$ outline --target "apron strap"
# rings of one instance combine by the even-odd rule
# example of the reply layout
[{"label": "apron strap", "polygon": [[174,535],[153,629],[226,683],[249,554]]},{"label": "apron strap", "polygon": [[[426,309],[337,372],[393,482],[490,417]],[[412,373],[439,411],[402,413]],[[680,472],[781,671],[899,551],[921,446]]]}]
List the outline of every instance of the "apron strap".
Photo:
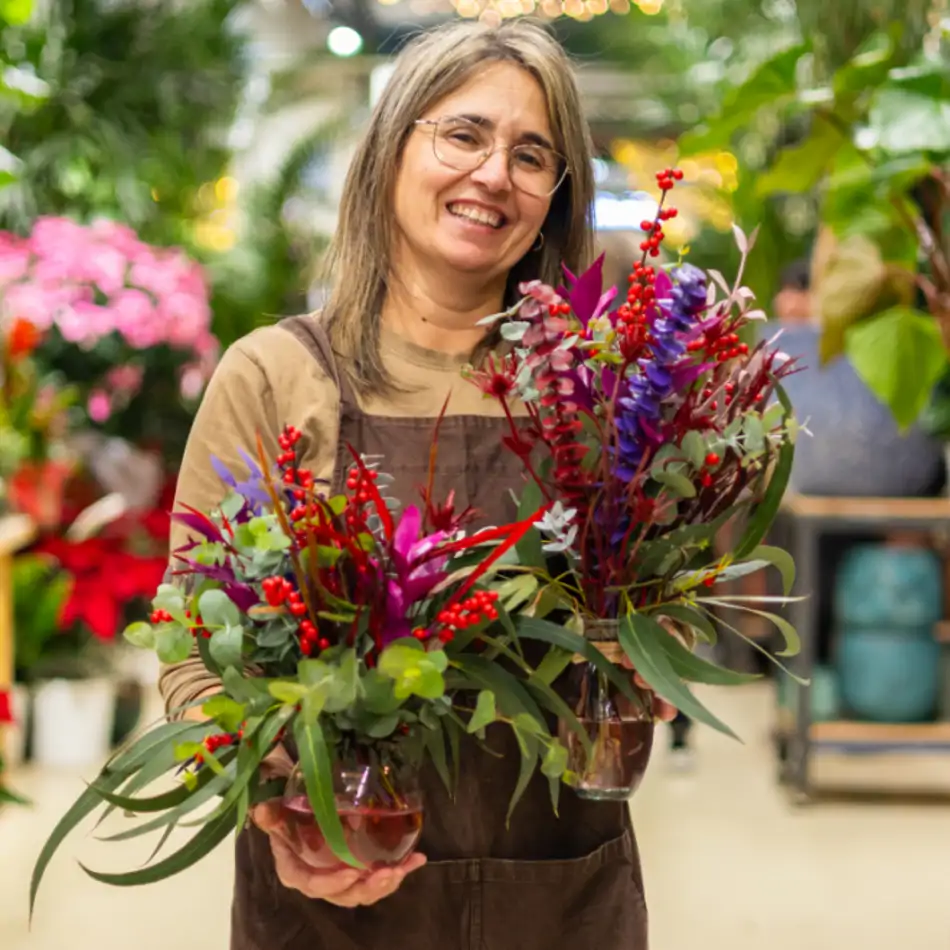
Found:
[{"label": "apron strap", "polygon": [[311,355],[334,382],[340,394],[341,407],[351,408],[357,406],[355,395],[346,373],[340,371],[338,362],[328,335],[319,314],[304,314],[283,318],[276,325],[289,332],[300,341]]}]

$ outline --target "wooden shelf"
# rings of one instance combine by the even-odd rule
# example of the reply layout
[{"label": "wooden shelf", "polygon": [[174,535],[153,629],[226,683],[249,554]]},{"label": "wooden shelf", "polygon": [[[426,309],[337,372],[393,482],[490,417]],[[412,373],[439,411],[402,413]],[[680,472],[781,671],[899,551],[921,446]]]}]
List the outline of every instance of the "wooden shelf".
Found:
[{"label": "wooden shelf", "polygon": [[809,731],[810,740],[818,747],[826,749],[833,747],[842,751],[865,752],[869,753],[887,751],[902,752],[925,751],[950,752],[950,722],[943,721],[914,724],[894,724],[853,721],[831,721],[811,724]]},{"label": "wooden shelf", "polygon": [[878,522],[921,521],[950,522],[950,498],[939,497],[917,498],[871,498],[808,496],[790,492],[785,495],[782,505],[783,510],[797,517],[829,521],[840,520]]}]

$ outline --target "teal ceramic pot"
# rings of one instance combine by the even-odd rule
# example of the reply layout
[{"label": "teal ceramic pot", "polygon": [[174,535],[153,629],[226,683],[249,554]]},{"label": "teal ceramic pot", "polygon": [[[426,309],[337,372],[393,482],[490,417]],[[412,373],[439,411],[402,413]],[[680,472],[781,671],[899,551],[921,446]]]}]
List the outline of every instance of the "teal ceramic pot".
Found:
[{"label": "teal ceramic pot", "polygon": [[869,390],[844,356],[824,366],[820,366],[817,327],[769,323],[761,331],[768,338],[782,329],[778,345],[804,369],[782,382],[799,418],[813,434],[811,438],[803,433],[797,442],[790,488],[802,494],[838,496],[912,496],[936,493],[940,489],[944,468],[942,446],[916,426],[901,434],[888,409]]},{"label": "teal ceramic pot", "polygon": [[919,722],[935,718],[940,686],[940,648],[933,635],[932,628],[860,627],[845,625],[837,630],[836,663],[842,702],[847,712],[860,719],[892,723]]},{"label": "teal ceramic pot", "polygon": [[944,589],[942,564],[934,552],[923,548],[889,546],[881,544],[864,544],[851,547],[840,562],[834,581],[834,616],[837,623],[847,626],[910,628],[933,626],[944,617]]}]

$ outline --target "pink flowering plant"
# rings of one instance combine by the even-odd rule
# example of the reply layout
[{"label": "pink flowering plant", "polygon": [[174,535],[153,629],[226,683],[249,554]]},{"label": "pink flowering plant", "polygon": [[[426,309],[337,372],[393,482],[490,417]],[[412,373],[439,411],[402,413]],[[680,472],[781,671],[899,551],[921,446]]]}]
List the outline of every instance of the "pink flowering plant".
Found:
[{"label": "pink flowering plant", "polygon": [[0,231],[0,322],[30,321],[43,335],[34,357],[45,368],[59,373],[79,388],[85,419],[94,429],[142,444],[160,446],[174,459],[182,448],[194,402],[198,399],[217,359],[218,344],[211,331],[209,292],[202,268],[179,250],[153,247],[141,241],[129,227],[106,220],[84,225],[62,217],[40,217],[27,238]]}]

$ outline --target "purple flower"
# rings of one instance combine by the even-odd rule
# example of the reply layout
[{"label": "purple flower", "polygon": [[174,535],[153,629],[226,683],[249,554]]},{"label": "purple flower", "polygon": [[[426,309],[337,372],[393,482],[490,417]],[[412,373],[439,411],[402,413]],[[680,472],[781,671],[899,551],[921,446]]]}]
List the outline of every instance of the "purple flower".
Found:
[{"label": "purple flower", "polygon": [[616,422],[620,435],[616,463],[616,474],[621,480],[628,481],[634,478],[646,447],[657,438],[662,403],[687,376],[680,365],[686,353],[686,338],[705,308],[707,296],[706,275],[698,268],[688,263],[674,269],[670,277],[661,272],[656,281],[657,307],[651,326],[651,356],[639,361],[640,372],[625,381],[623,394],[618,400]]}]

